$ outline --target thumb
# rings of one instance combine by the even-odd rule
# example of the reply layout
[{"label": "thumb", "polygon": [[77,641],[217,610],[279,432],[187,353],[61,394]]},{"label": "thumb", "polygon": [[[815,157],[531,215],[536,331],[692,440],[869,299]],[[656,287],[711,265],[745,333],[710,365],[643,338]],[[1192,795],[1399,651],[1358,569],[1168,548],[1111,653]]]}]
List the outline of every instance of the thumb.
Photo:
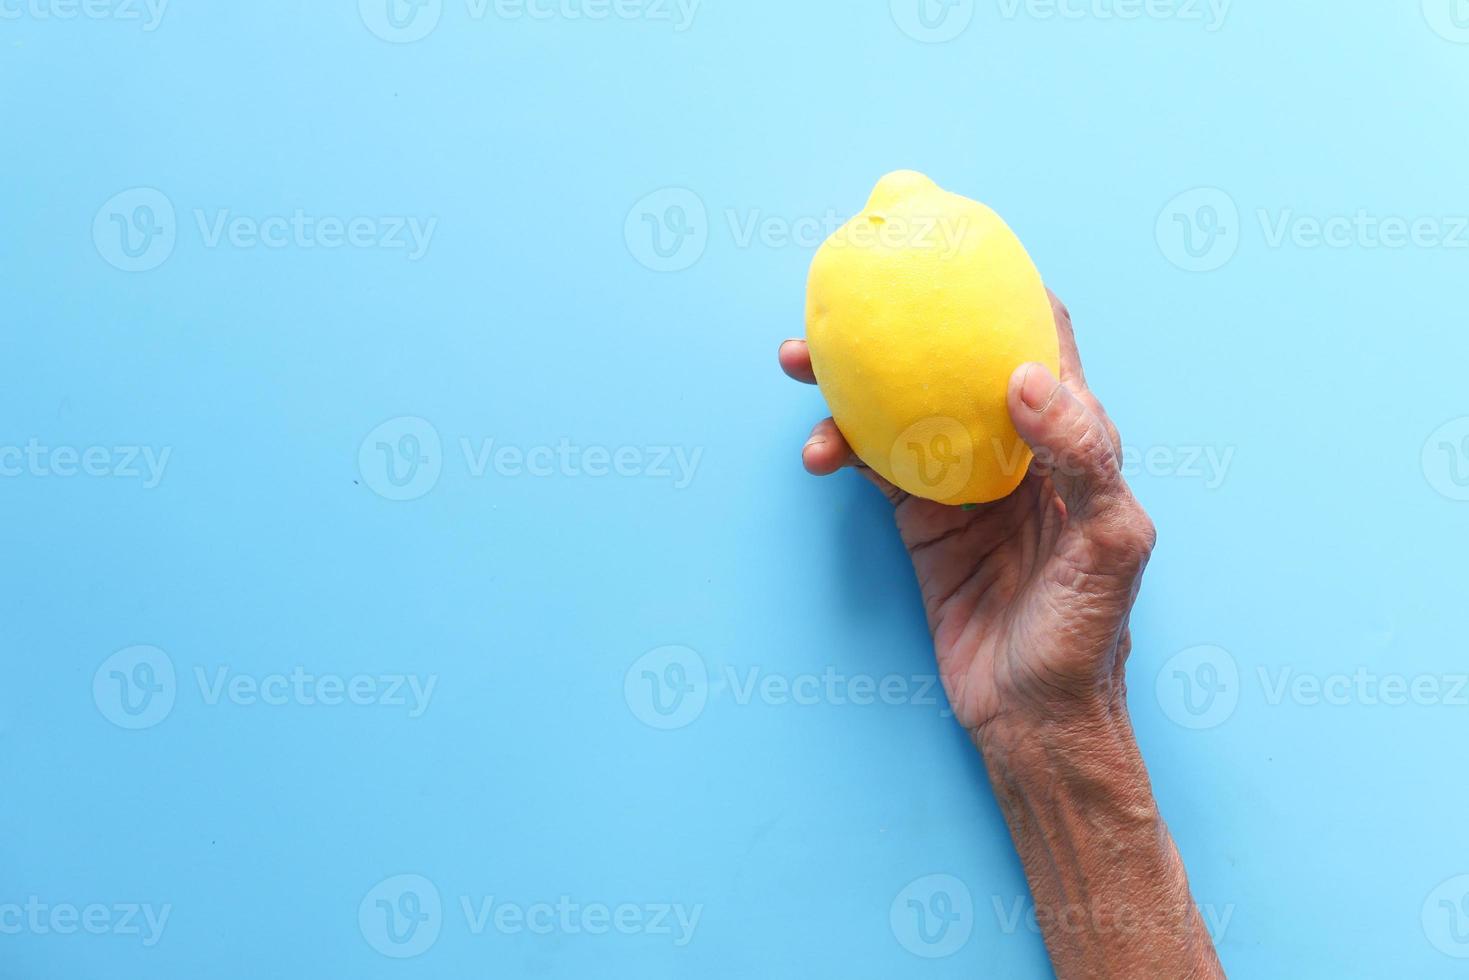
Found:
[{"label": "thumb", "polygon": [[1007,399],[1010,416],[1020,436],[1031,448],[1042,471],[1049,474],[1071,517],[1082,520],[1121,505],[1135,505],[1121,474],[1117,452],[1104,420],[1041,363],[1028,363],[1017,368],[1010,379]]}]

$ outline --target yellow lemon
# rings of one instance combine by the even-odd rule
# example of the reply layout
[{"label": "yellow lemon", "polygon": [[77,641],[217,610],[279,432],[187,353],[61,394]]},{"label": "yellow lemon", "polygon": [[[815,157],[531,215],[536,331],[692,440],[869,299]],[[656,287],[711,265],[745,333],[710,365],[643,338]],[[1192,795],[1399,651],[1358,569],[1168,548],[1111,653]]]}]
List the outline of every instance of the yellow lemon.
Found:
[{"label": "yellow lemon", "polygon": [[879,181],[864,209],[820,246],[810,269],[806,313],[808,342],[815,374],[838,426],[860,459],[900,488],[917,496],[949,504],[984,503],[1009,495],[1023,478],[1032,456],[1010,422],[1006,400],[1009,377],[1020,363],[1039,362],[1059,373],[1059,350],[1053,315],[1041,276],[1020,241],[998,215],[983,204],[943,190],[923,174],[901,170]]}]

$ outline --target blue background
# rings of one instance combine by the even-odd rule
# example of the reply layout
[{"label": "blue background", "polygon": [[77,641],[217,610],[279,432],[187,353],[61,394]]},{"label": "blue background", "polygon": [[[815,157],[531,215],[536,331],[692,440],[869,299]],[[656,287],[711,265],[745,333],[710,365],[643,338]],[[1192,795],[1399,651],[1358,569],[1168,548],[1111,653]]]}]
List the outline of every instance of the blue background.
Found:
[{"label": "blue background", "polygon": [[[881,173],[911,166],[1005,214],[1074,312],[1090,378],[1133,448],[1234,451],[1219,485],[1165,464],[1131,474],[1162,535],[1135,616],[1130,699],[1159,799],[1236,977],[1465,976],[1464,885],[1464,695],[1396,705],[1357,691],[1337,705],[1270,693],[1280,676],[1399,675],[1452,687],[1464,670],[1463,557],[1469,513],[1439,427],[1466,434],[1465,248],[1273,245],[1258,215],[1429,217],[1448,231],[1466,211],[1462,114],[1469,56],[1437,5],[1235,2],[1217,29],[1183,16],[1056,18],[986,0],[951,12],[951,40],[925,43],[886,4],[705,0],[686,29],[655,17],[473,16],[463,0],[446,0],[434,31],[412,44],[382,39],[354,3],[171,4],[154,31],[117,16],[63,20],[38,0],[1,18],[0,446],[167,448],[163,479],[59,474],[46,464],[2,477],[0,904],[169,906],[163,937],[0,931],[0,978],[1049,976],[1040,935],[999,915],[1028,895],[978,758],[939,705],[742,698],[729,676],[931,676],[931,652],[914,583],[881,499],[854,477],[806,478],[797,454],[822,402],[775,369],[776,343],[800,332],[809,245],[741,238],[756,217],[784,227],[856,211]],[[459,900],[703,906],[692,938],[471,930]],[[229,214],[438,219],[428,250],[209,244],[198,222]],[[429,707],[209,699],[195,672],[262,678],[299,667],[315,675],[436,678]],[[916,956],[889,919],[908,883],[938,873],[964,883],[971,936],[949,957]],[[421,874],[442,897],[438,939],[413,958],[391,958],[359,905],[382,880]],[[635,448],[641,475],[472,471],[460,444]],[[108,201],[141,186],[176,208],[173,249],[150,271],[120,270]],[[645,653],[684,646],[708,672],[701,713],[670,731],[636,694]],[[157,648],[177,672],[155,725],[121,728],[104,661],[139,643]],[[422,426],[432,426],[427,493],[401,501],[368,435],[386,422],[390,454]],[[1199,186],[1239,211],[1181,216],[1217,233],[1208,272],[1189,271],[1169,202]],[[653,472],[651,446],[702,454],[687,487]],[[664,273],[642,229],[682,227],[695,230]],[[1199,716],[1189,671],[1225,706]],[[667,211],[668,187],[690,192],[704,211]]]}]

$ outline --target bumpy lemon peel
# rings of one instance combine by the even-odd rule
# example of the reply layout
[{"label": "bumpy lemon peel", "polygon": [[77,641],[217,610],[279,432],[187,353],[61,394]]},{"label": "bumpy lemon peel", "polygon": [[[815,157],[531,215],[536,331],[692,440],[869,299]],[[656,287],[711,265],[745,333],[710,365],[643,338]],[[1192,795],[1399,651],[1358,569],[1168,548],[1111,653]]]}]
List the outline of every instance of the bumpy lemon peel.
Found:
[{"label": "bumpy lemon peel", "polygon": [[1059,347],[1049,300],[1039,272],[1013,231],[987,206],[941,189],[923,174],[901,170],[880,180],[863,210],[833,234],[816,253],[809,275],[806,314],[808,340],[815,374],[837,424],[857,455],[877,472],[910,494],[953,505],[986,503],[1007,496],[1020,484],[1032,458],[1009,418],[1006,400],[1009,377],[1021,363],[1038,362],[1059,373]]}]

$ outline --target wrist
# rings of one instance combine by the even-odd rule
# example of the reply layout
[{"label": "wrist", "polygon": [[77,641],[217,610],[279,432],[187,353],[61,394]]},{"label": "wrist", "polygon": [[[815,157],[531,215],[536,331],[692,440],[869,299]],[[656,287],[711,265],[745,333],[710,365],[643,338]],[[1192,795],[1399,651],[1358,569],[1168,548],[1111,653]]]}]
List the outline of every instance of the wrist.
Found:
[{"label": "wrist", "polygon": [[971,739],[980,752],[1004,756],[1041,750],[1062,755],[1092,751],[1111,745],[1126,745],[1134,741],[1124,692],[1098,689],[1082,694],[1054,697],[1040,703],[1030,703],[1016,699],[1004,710],[969,731]]},{"label": "wrist", "polygon": [[1046,810],[1085,812],[1118,828],[1133,827],[1150,830],[1160,822],[1149,779],[1134,737],[1124,698],[1108,696],[1082,699],[1051,707],[1044,715],[1029,710],[1003,714],[970,733],[982,755],[998,796],[1018,800],[1028,800]]},{"label": "wrist", "polygon": [[1103,646],[1064,644],[1064,648],[1047,651],[1046,660],[1053,659],[1074,665],[1066,669],[1039,669],[1033,682],[1013,688],[1001,701],[1001,708],[969,731],[972,739],[982,751],[987,744],[1001,745],[1040,741],[1063,749],[1074,742],[1080,749],[1097,740],[1132,741],[1123,668],[1131,649],[1131,633],[1125,626]]}]

